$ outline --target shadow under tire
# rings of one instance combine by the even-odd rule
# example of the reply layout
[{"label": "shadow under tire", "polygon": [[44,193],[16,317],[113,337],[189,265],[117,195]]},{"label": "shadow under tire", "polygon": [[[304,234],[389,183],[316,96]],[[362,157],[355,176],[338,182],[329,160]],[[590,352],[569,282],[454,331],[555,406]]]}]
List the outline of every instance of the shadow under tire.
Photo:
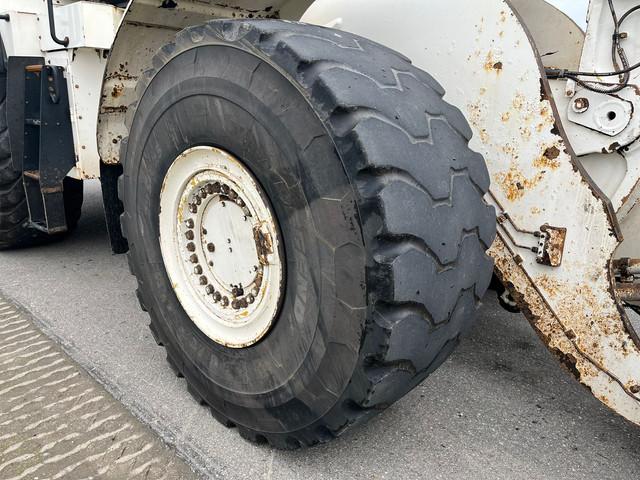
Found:
[{"label": "shadow under tire", "polygon": [[3,46],[0,39],[0,250],[33,246],[60,239],[75,229],[80,218],[83,201],[83,182],[69,177],[65,178],[63,186],[64,190],[65,211],[68,230],[65,234],[48,235],[30,226],[28,206],[21,173],[14,170],[12,161],[9,131],[7,125],[7,81],[6,58]]},{"label": "shadow under tire", "polygon": [[[472,133],[461,112],[443,100],[444,91],[435,80],[397,53],[361,37],[321,27],[272,20],[222,21],[186,29],[156,55],[154,65],[137,86],[138,102],[128,112],[129,137],[123,144],[124,173],[119,190],[125,209],[121,222],[130,246],[129,262],[139,285],[139,298],[151,316],[151,328],[157,342],[165,346],[171,367],[188,382],[189,391],[225,425],[237,427],[244,438],[289,449],[326,442],[390,406],[441,365],[470,327],[479,303],[492,278],[493,263],[486,253],[496,234],[495,211],[482,200],[490,184],[484,159],[467,146]],[[254,175],[270,201],[278,221],[285,252],[286,276],[285,292],[275,325],[259,343],[244,349],[229,349],[205,336],[184,311],[169,280],[160,248],[159,206],[164,177],[180,154],[200,145],[222,148],[240,159]]]}]

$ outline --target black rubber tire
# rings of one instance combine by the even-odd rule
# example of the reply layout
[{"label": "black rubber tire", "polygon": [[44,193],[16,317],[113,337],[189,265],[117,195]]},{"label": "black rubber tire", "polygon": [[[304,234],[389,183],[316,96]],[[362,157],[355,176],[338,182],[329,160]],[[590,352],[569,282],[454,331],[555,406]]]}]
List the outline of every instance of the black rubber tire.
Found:
[{"label": "black rubber tire", "polygon": [[62,238],[66,234],[75,229],[80,218],[83,199],[83,181],[70,178],[64,180],[64,192],[65,208],[68,230],[65,234],[49,235],[30,227],[28,207],[21,173],[14,170],[11,155],[11,150],[7,120],[7,81],[6,58],[4,47],[0,40],[0,250],[26,247],[44,243]]},{"label": "black rubber tire", "polygon": [[[129,137],[123,144],[124,173],[119,190],[126,209],[121,221],[130,246],[129,259],[142,307],[151,314],[151,330],[177,374],[185,377],[190,392],[227,426],[237,426],[243,437],[285,449],[325,442],[378,413],[412,389],[447,358],[468,328],[492,277],[493,263],[486,253],[496,234],[495,211],[482,200],[490,184],[483,157],[467,148],[472,133],[461,112],[443,101],[444,90],[427,74],[413,67],[405,57],[373,42],[347,33],[296,23],[260,20],[256,21],[217,21],[184,30],[155,56],[154,67],[138,84],[138,102],[128,110]],[[247,349],[231,350],[212,342],[199,331],[181,308],[164,269],[159,243],[159,199],[164,176],[174,159],[187,148],[202,144],[220,146],[241,159],[261,183],[278,217],[286,252],[287,281],[285,298],[275,327],[260,343]]]}]

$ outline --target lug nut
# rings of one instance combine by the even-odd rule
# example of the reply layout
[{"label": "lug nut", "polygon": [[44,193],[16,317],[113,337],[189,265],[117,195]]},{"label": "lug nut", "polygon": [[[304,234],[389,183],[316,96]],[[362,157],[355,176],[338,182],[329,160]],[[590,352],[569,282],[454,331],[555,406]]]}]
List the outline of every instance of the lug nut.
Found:
[{"label": "lug nut", "polygon": [[207,246],[207,250],[212,253],[215,252],[215,245],[213,243],[209,243]]},{"label": "lug nut", "polygon": [[191,242],[186,245],[186,249],[190,252],[195,252],[195,250],[196,248],[194,243],[192,242]]},{"label": "lug nut", "polygon": [[188,230],[185,234],[186,238],[189,240],[193,240],[194,238],[194,234],[192,230]]},{"label": "lug nut", "polygon": [[200,281],[200,285],[204,286],[208,284],[208,280],[206,276],[201,276],[199,280]]},{"label": "lug nut", "polygon": [[193,229],[194,227],[194,223],[193,219],[190,219],[186,220],[185,224],[188,229]]},{"label": "lug nut", "polygon": [[194,273],[197,275],[201,275],[203,272],[202,266],[198,265],[194,268]]}]

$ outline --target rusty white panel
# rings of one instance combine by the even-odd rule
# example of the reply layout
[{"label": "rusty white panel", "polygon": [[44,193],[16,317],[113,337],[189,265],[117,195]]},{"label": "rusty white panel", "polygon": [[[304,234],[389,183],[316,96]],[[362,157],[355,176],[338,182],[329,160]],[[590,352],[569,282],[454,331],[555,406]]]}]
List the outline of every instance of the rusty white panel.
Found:
[{"label": "rusty white panel", "polygon": [[[70,4],[53,7],[57,36],[62,39],[69,38],[68,49],[84,47],[99,49],[110,49],[121,19],[122,10],[111,5],[86,1],[78,1]],[[50,34],[48,18],[48,11],[45,10],[38,18],[40,43],[42,51],[51,51],[58,50],[62,47],[53,41]]]},{"label": "rusty white panel", "polygon": [[134,0],[129,3],[120,25],[116,39],[111,49],[102,85],[102,101],[100,108],[97,135],[98,148],[102,161],[108,164],[119,163],[120,147],[122,139],[128,135],[124,119],[129,106],[136,98],[135,87],[140,76],[151,67],[151,61],[158,49],[172,41],[178,31],[189,26],[201,24],[215,18],[283,18],[298,19],[312,0],[236,0],[224,2],[209,0],[182,0],[173,8],[161,8],[162,2],[157,0]]},{"label": "rusty white panel", "polygon": [[[624,319],[613,295],[609,267],[610,260],[619,242],[610,206],[584,177],[563,134],[547,82],[541,78],[539,58],[525,29],[507,1],[499,0],[405,0],[402,8],[391,8],[385,0],[317,0],[304,17],[304,21],[337,27],[371,38],[402,52],[441,82],[448,92],[446,98],[465,113],[475,133],[471,146],[485,156],[493,182],[488,200],[514,220],[500,225],[498,240],[491,251],[504,282],[512,289],[544,341],[598,398],[631,420],[640,423],[640,351],[625,329]],[[515,231],[538,231],[545,223],[567,229],[563,263],[558,269],[538,264],[534,254],[515,245],[537,245],[531,235]]]}]

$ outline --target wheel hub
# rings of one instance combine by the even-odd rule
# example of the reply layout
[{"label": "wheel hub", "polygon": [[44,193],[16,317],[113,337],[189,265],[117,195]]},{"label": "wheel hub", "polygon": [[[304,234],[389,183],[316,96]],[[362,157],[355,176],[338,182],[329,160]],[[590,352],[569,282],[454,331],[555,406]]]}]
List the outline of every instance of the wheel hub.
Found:
[{"label": "wheel hub", "polygon": [[252,175],[240,161],[228,153],[214,147],[196,147],[186,151],[176,159],[166,175],[161,195],[160,238],[163,257],[167,271],[179,300],[186,312],[202,332],[218,343],[231,348],[243,348],[253,345],[266,335],[275,320],[280,302],[284,277],[279,230],[265,194]]}]

